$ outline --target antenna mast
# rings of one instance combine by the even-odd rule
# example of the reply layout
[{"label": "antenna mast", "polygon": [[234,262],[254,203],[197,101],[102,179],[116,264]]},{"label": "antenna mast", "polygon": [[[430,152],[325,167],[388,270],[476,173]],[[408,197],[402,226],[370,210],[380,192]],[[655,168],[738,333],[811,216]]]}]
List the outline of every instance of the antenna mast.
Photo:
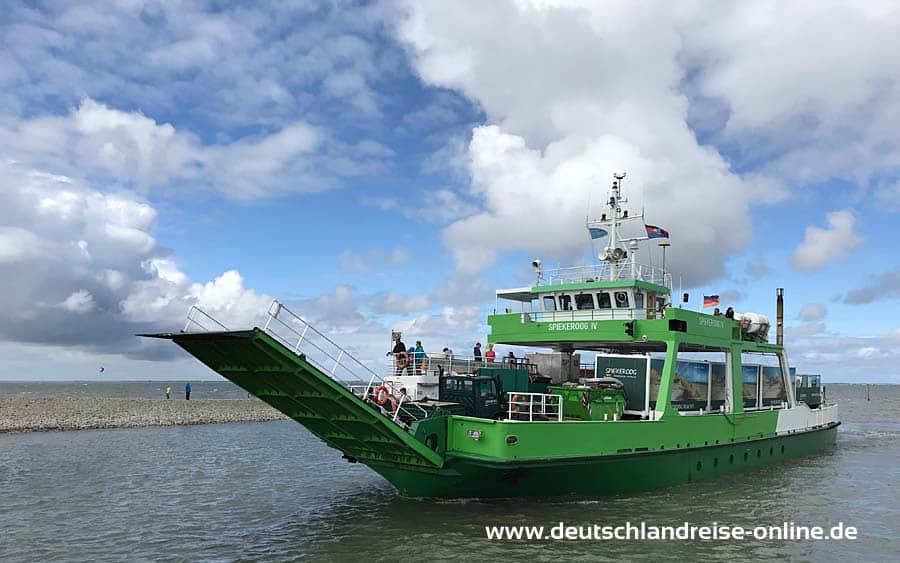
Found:
[{"label": "antenna mast", "polygon": [[637,277],[637,267],[636,256],[638,248],[638,241],[648,239],[644,237],[621,238],[618,227],[626,221],[635,220],[643,220],[643,209],[639,215],[629,215],[628,210],[623,209],[623,204],[628,204],[628,199],[622,197],[621,192],[622,182],[626,176],[626,172],[613,174],[614,179],[607,204],[610,213],[603,213],[600,219],[589,220],[587,226],[596,228],[601,227],[608,235],[608,243],[598,256],[599,260],[610,263],[609,275],[611,280],[617,279],[622,269],[629,258],[628,253],[621,245],[627,245],[632,254],[630,258],[633,276]]}]

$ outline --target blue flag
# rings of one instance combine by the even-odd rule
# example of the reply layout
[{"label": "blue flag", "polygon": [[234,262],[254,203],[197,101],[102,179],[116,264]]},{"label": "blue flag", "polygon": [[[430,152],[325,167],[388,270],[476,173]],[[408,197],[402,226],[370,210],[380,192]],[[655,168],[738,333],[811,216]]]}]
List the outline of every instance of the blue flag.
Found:
[{"label": "blue flag", "polygon": [[607,236],[609,232],[602,228],[596,227],[589,227],[589,232],[592,239],[599,239]]}]

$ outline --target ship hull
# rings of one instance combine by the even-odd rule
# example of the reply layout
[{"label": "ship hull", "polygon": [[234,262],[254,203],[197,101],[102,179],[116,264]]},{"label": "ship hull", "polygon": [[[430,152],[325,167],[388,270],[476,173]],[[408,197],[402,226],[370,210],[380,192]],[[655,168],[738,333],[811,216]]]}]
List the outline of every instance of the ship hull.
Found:
[{"label": "ship hull", "polygon": [[757,469],[795,458],[822,453],[835,445],[838,421],[823,428],[768,438],[742,441],[723,445],[567,459],[543,460],[507,460],[503,461],[449,456],[441,469],[422,470],[393,465],[368,464],[389,481],[405,496],[445,498],[489,498],[575,496],[605,496],[634,493],[719,477],[730,473]]}]

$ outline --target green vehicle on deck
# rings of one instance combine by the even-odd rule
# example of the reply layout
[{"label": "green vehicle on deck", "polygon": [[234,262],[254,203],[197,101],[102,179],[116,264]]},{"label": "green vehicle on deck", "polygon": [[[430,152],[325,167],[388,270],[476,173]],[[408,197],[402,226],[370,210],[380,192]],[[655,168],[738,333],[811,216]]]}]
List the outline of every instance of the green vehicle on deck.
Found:
[{"label": "green vehicle on deck", "polygon": [[[218,373],[295,420],[349,460],[367,465],[408,496],[455,498],[577,495],[590,496],[630,493],[715,477],[814,454],[834,445],[840,420],[837,405],[829,404],[818,390],[818,376],[793,376],[782,340],[782,290],[778,290],[777,342],[768,342],[769,319],[756,313],[716,316],[673,306],[671,273],[638,263],[639,242],[668,235],[667,231],[646,225],[647,237],[621,238],[620,226],[644,217],[622,210],[621,182],[625,175],[617,175],[604,216],[587,224],[593,239],[607,239],[597,265],[543,271],[535,260],[537,281],[531,286],[497,291],[497,312],[488,318],[490,344],[549,349],[560,366],[571,365],[575,353],[597,355],[597,378],[560,367],[534,373],[476,361],[452,364],[451,373],[432,373],[441,360],[422,360],[411,366],[399,356],[390,370],[394,377],[383,376],[276,300],[269,309],[265,326],[230,331],[193,306],[184,332],[144,335],[170,339]],[[414,389],[396,389],[397,372],[415,368],[410,380],[434,386],[442,375],[443,394],[433,401]],[[593,379],[615,377],[622,388],[597,387]]]}]

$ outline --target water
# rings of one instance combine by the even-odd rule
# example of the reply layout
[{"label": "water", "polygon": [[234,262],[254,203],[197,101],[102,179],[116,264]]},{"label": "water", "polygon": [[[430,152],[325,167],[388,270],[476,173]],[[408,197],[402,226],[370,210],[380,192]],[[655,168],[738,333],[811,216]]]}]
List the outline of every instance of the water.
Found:
[{"label": "water", "polygon": [[[873,386],[871,402],[866,402],[864,386],[828,385],[829,396],[842,404],[844,420],[835,450],[797,462],[644,494],[603,499],[448,501],[405,499],[365,466],[349,464],[293,422],[0,435],[0,561],[68,560],[193,560],[202,561],[307,559],[316,561],[381,560],[441,561],[476,558],[486,560],[571,561],[655,559],[769,559],[895,561],[900,550],[900,468],[900,386]],[[783,522],[829,526],[841,521],[860,529],[857,541],[606,541],[488,541],[484,534],[484,525],[617,524],[642,521],[658,525],[727,523],[746,526],[779,525]]]},{"label": "water", "polygon": [[[185,380],[175,380],[173,381],[51,381],[47,382],[25,381],[0,381],[0,396],[8,395],[35,397],[56,397],[60,396],[95,397],[163,398],[166,386],[170,386],[175,397],[184,393]],[[190,381],[192,388],[192,399],[235,399],[248,397],[245,391],[228,380],[206,381]]]}]

